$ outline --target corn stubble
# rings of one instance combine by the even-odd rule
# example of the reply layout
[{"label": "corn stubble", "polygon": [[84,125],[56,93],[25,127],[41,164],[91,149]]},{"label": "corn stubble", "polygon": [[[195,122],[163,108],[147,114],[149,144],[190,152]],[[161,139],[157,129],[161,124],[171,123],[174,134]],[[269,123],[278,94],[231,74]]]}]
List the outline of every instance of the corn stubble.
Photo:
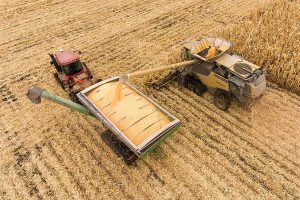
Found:
[{"label": "corn stubble", "polygon": [[[282,44],[273,33],[269,34],[274,44],[261,44],[253,41],[257,34],[257,29],[251,30],[259,24],[260,16],[271,16],[265,12],[275,6],[279,11],[284,4],[279,2],[254,12],[248,19],[251,10],[257,6],[257,0],[237,0],[227,1],[163,0],[145,1],[128,0],[119,2],[102,0],[86,1],[78,0],[54,2],[50,1],[29,1],[11,0],[9,4],[3,4],[6,13],[0,19],[2,25],[0,49],[2,56],[0,79],[0,199],[210,199],[299,199],[299,138],[300,124],[294,122],[300,119],[300,97],[284,90],[278,90],[272,83],[263,98],[250,111],[234,103],[227,112],[222,112],[213,105],[212,95],[205,93],[202,98],[174,82],[168,85],[159,92],[145,84],[160,78],[158,74],[137,78],[131,81],[143,92],[182,121],[183,126],[154,153],[130,167],[126,166],[101,139],[101,134],[108,130],[97,121],[44,100],[41,105],[32,105],[25,97],[25,92],[31,85],[38,85],[67,98],[67,94],[56,83],[51,75],[54,70],[49,64],[47,53],[55,51],[59,48],[83,50],[82,59],[87,62],[95,77],[103,79],[123,73],[178,62],[180,43],[189,38],[196,39],[204,35],[220,35],[216,32],[225,28],[224,21],[229,26],[230,20],[236,21],[240,20],[240,24],[227,31],[225,35],[235,43],[234,53],[241,53],[249,60],[257,64],[263,64],[268,70],[281,68],[288,72],[287,63],[299,62],[294,55],[294,60],[272,59],[256,54],[266,52],[267,48]],[[275,20],[263,17],[260,26],[267,20],[275,24]],[[251,50],[242,50],[244,42],[249,38],[245,46]],[[285,54],[293,43],[284,47]],[[286,22],[292,25],[281,25],[291,29],[293,22]],[[269,56],[280,56],[270,51]],[[20,18],[25,14],[31,19]],[[37,12],[42,7],[46,12]],[[273,75],[269,71],[269,81]],[[53,18],[44,17],[45,13]],[[291,21],[295,15],[290,14]],[[294,35],[300,33],[295,29]],[[78,10],[82,11],[79,18]],[[161,76],[169,73],[164,71]]]}]

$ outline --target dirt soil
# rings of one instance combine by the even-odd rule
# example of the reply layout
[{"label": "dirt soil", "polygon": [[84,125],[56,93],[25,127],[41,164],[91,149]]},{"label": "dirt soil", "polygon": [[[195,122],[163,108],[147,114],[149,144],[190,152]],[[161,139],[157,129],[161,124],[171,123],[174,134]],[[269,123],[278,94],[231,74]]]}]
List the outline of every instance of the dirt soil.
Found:
[{"label": "dirt soil", "polygon": [[82,58],[88,65],[95,76],[104,79],[128,71],[150,68],[168,62],[172,52],[177,51],[182,41],[211,35],[233,24],[239,24],[250,12],[266,2],[262,0],[209,0],[205,1],[185,0],[116,0],[112,1],[100,0],[83,1],[79,0],[1,0],[0,5],[1,9],[0,28],[0,159],[0,199],[197,199],[222,199],[226,198],[255,199],[299,199],[300,182],[299,136],[300,122],[300,97],[269,83],[266,94],[252,108],[244,108],[234,102],[227,113],[216,109],[210,94],[200,97],[174,83],[158,92],[144,85],[150,77],[134,80],[138,88],[182,121],[183,127],[164,143],[159,150],[132,166],[125,165],[101,139],[101,134],[107,130],[100,122],[46,101],[39,105],[34,105],[29,102],[25,95],[29,87],[36,85],[63,96],[68,97],[55,81],[53,76],[54,70],[47,54],[63,48],[83,51]]}]

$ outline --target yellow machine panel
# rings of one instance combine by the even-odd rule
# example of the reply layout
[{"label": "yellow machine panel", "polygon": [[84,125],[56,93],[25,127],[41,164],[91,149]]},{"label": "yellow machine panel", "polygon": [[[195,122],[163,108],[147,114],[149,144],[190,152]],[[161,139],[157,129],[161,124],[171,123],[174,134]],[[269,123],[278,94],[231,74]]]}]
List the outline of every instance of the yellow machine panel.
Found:
[{"label": "yellow machine panel", "polygon": [[229,91],[229,85],[228,80],[217,74],[213,72],[212,72],[207,76],[206,76],[199,74],[195,74],[201,81],[204,84],[208,87],[214,88],[218,88],[227,91]]}]

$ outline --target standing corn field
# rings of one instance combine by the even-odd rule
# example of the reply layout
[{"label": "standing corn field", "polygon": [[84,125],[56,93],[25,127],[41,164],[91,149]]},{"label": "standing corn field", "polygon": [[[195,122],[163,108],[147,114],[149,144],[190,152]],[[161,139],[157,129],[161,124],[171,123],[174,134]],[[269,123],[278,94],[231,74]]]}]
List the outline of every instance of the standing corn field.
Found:
[{"label": "standing corn field", "polygon": [[264,66],[267,71],[269,80],[287,89],[300,93],[300,23],[300,5],[299,1],[278,0],[270,5],[253,11],[250,16],[243,24],[239,24],[229,28],[222,32],[223,36],[234,43],[234,51],[239,53],[248,59],[260,65]]}]

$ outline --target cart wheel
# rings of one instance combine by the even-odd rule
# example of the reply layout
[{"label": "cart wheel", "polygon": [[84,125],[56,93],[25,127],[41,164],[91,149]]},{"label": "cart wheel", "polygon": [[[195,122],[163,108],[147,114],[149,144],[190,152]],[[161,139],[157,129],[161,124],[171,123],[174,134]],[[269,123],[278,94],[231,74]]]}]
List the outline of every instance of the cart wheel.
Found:
[{"label": "cart wheel", "polygon": [[226,91],[222,91],[218,92],[218,90],[215,94],[214,101],[214,105],[215,103],[216,107],[223,111],[227,111],[230,105],[231,99],[230,100],[230,95],[225,92]]},{"label": "cart wheel", "polygon": [[103,140],[106,144],[107,146],[111,148],[116,155],[124,161],[127,165],[131,165],[135,163],[135,162],[138,158],[138,156],[133,153],[135,152],[132,152],[128,146],[127,146],[121,141],[109,130],[106,131],[101,134],[102,141]]},{"label": "cart wheel", "polygon": [[155,90],[160,91],[161,87],[156,83],[153,83],[152,86]]},{"label": "cart wheel", "polygon": [[138,159],[138,156],[133,153],[131,153],[133,154],[129,156],[125,159],[124,160],[125,163],[130,166],[131,165]]}]

